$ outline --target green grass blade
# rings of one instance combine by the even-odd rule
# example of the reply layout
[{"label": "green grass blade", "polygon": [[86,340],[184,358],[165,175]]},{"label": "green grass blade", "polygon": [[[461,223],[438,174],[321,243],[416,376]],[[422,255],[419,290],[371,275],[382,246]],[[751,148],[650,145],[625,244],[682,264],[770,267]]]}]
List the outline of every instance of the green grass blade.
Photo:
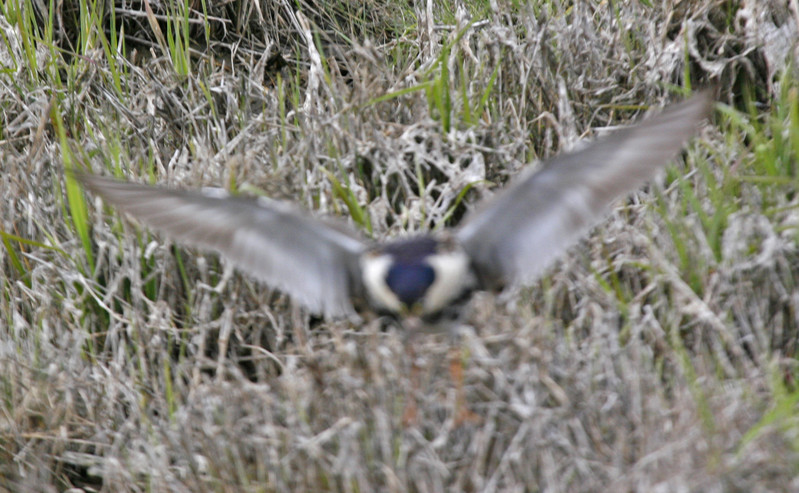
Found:
[{"label": "green grass blade", "polygon": [[89,224],[86,203],[81,187],[71,172],[75,168],[74,159],[69,144],[64,123],[61,117],[58,102],[54,97],[52,101],[51,112],[51,119],[56,129],[59,139],[64,167],[67,172],[65,176],[65,182],[68,210],[74,227],[81,242],[91,272],[94,272],[94,261],[91,240],[89,232]]}]

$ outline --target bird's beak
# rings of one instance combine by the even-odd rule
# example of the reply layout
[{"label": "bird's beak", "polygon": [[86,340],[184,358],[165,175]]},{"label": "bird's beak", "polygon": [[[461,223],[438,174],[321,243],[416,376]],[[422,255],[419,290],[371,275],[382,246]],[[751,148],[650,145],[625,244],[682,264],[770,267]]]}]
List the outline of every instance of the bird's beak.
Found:
[{"label": "bird's beak", "polygon": [[422,316],[424,308],[424,306],[422,302],[416,302],[411,306],[409,310],[407,310],[409,316],[420,317]]}]

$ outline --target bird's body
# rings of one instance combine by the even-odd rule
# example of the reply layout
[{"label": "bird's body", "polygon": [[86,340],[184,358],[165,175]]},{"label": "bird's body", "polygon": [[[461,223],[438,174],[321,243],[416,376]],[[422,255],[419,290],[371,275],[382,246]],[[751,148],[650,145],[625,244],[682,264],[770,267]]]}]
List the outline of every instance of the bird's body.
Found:
[{"label": "bird's body", "polygon": [[424,328],[435,329],[448,326],[458,319],[463,304],[478,286],[468,255],[452,237],[445,233],[437,236],[425,235],[392,241],[374,247],[361,257],[361,270],[366,293],[371,309],[380,314],[396,318],[400,322],[412,316],[420,319]]},{"label": "bird's body", "polygon": [[245,271],[286,292],[311,311],[335,317],[353,315],[358,308],[393,317],[412,331],[451,326],[474,290],[496,291],[534,279],[553,259],[603,217],[612,201],[640,186],[677,153],[709,111],[710,99],[706,92],[641,123],[623,129],[576,152],[562,155],[542,165],[540,171],[522,177],[469,217],[459,229],[374,244],[284,203],[261,198],[252,200],[221,194],[170,190],[118,181],[86,174],[77,175],[86,187],[146,224],[184,242],[221,252]]}]

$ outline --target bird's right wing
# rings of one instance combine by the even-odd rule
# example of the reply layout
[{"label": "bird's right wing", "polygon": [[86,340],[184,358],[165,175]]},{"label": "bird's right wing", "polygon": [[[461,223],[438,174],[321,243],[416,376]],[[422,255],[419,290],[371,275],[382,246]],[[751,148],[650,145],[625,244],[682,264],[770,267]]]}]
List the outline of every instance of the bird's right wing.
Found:
[{"label": "bird's right wing", "polygon": [[187,244],[215,250],[231,260],[243,271],[287,293],[313,312],[334,316],[354,314],[351,296],[359,293],[361,280],[358,258],[367,245],[359,239],[297,210],[288,204],[263,198],[251,199],[227,196],[223,191],[205,192],[178,191],[120,181],[82,173],[75,176],[90,190],[147,225]]},{"label": "bird's right wing", "polygon": [[659,115],[618,131],[575,152],[558,156],[543,164],[541,171],[526,176],[490,200],[484,208],[472,215],[456,233],[456,237],[470,256],[484,289],[494,289],[533,280],[561,253],[604,216],[615,199],[638,188],[674,157],[696,130],[699,122],[708,115],[712,100],[709,92],[703,92],[684,102],[669,107]]}]

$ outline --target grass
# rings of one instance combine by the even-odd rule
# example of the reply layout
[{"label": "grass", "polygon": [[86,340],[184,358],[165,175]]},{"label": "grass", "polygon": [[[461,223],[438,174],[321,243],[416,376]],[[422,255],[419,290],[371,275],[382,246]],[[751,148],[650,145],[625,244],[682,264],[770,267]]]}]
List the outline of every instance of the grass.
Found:
[{"label": "grass", "polygon": [[[782,7],[756,1],[758,14],[741,23],[736,2],[695,2],[675,10],[648,2],[497,2],[464,2],[464,9],[391,2],[186,2],[131,4],[44,4],[22,0],[0,0],[0,239],[0,490],[29,491],[78,489],[109,491],[508,491],[788,491],[797,489],[798,271],[799,87],[795,66],[782,58],[796,38],[795,17]],[[620,203],[608,219],[533,285],[505,299],[478,295],[462,339],[467,401],[483,422],[453,427],[454,390],[446,372],[447,340],[433,336],[420,338],[417,352],[423,364],[419,424],[406,428],[400,423],[409,376],[400,333],[369,331],[343,320],[318,320],[214,256],[185,248],[133,224],[81,191],[66,170],[73,168],[176,187],[224,186],[237,193],[261,194],[348,219],[354,227],[375,238],[458,224],[469,209],[528,165],[705,85],[720,84],[714,117],[662,178]]]}]

